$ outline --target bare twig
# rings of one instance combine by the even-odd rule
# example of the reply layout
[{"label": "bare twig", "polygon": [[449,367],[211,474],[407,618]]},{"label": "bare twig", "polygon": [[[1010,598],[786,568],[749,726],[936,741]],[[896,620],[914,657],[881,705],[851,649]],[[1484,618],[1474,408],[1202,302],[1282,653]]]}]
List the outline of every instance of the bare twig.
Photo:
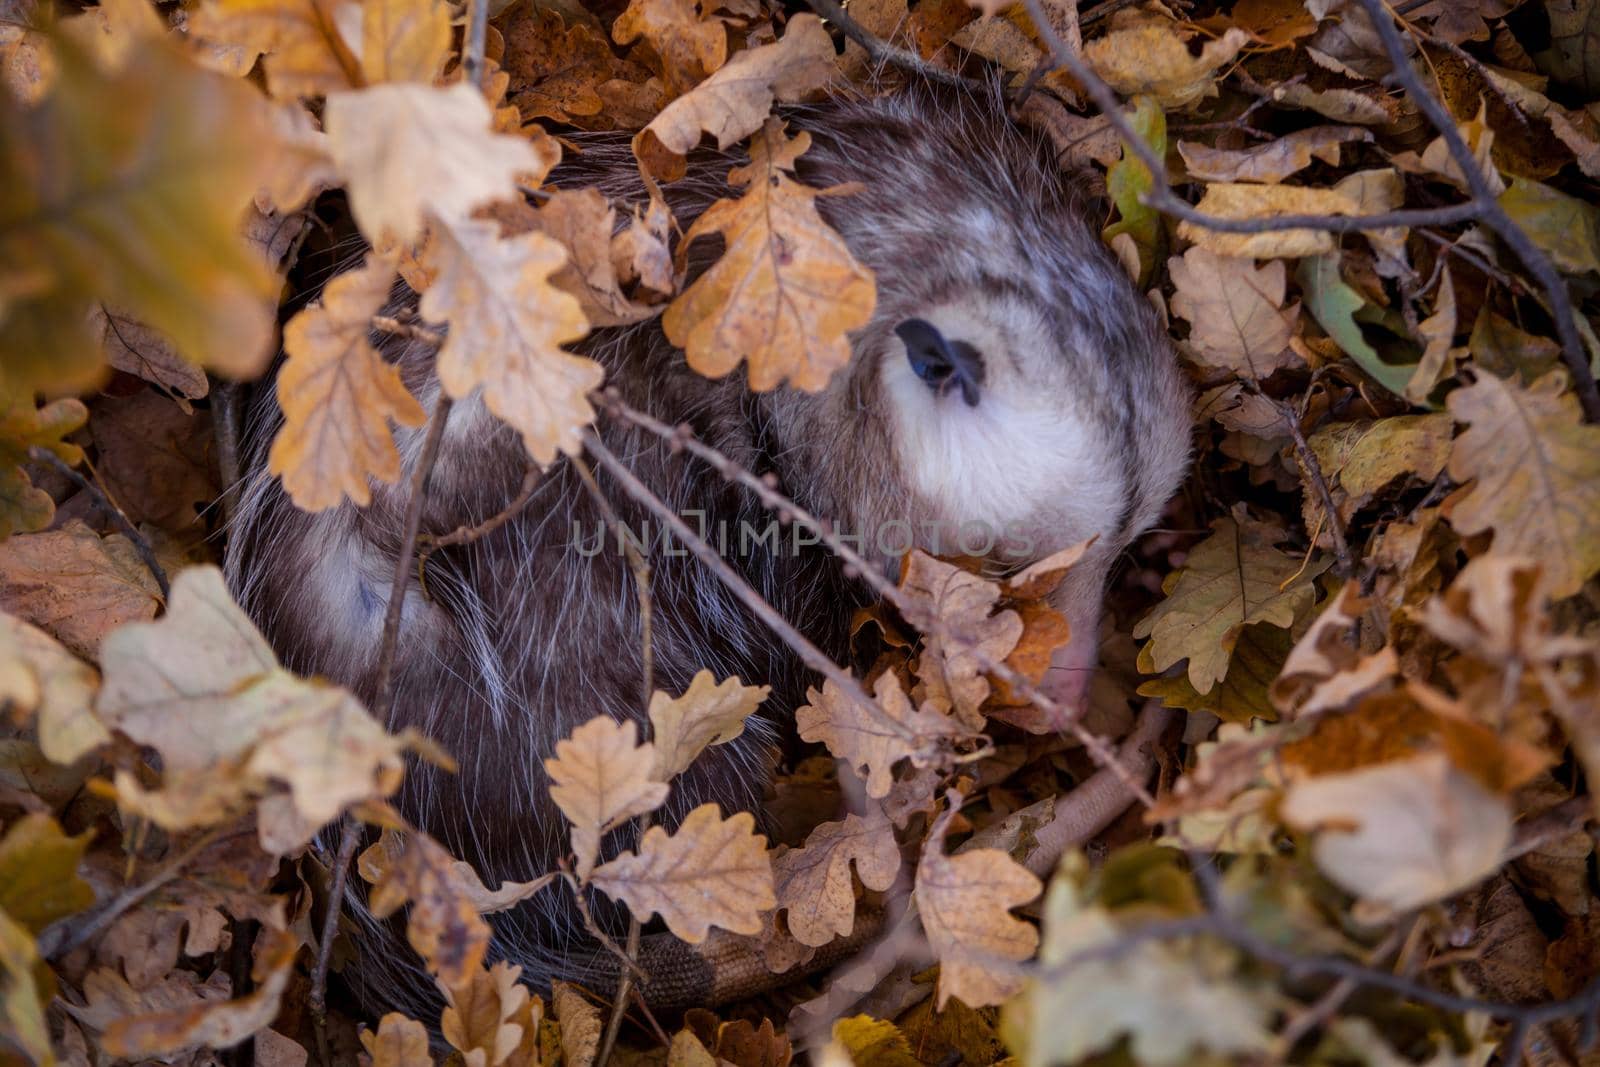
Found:
[{"label": "bare twig", "polygon": [[820,17],[838,26],[847,37],[863,48],[873,62],[889,64],[933,82],[953,86],[970,87],[973,83],[970,79],[927,62],[914,53],[885,42],[860,26],[836,0],[806,0],[809,7]]},{"label": "bare twig", "polygon": [[1301,426],[1298,414],[1290,404],[1267,396],[1251,382],[1255,392],[1274,407],[1290,433],[1301,469],[1309,481],[1326,518],[1328,529],[1333,542],[1337,561],[1335,568],[1340,577],[1350,579],[1355,573],[1355,561],[1350,551],[1343,522],[1337,510],[1318,458],[1309,445]]},{"label": "bare twig", "polygon": [[463,524],[451,532],[440,535],[419,532],[418,539],[421,558],[425,561],[428,556],[442,548],[474,542],[492,532],[512,519],[524,509],[532,497],[542,477],[542,471],[531,464],[526,471],[517,495],[500,511],[479,523],[472,525]]},{"label": "bare twig", "polygon": [[489,12],[489,0],[469,0],[468,25],[463,48],[462,65],[464,76],[469,85],[482,89],[485,71],[486,32]]},{"label": "bare twig", "polygon": [[102,489],[47,448],[35,446],[28,450],[29,459],[47,465],[70,480],[93,498],[108,513],[135,548],[144,564],[155,580],[164,602],[170,597],[170,586],[167,575],[158,560],[148,539]]},{"label": "bare twig", "polygon": [[384,315],[373,315],[370,321],[372,327],[381,332],[423,342],[437,347],[443,344],[445,337],[443,333],[414,322],[403,321],[395,317]]}]

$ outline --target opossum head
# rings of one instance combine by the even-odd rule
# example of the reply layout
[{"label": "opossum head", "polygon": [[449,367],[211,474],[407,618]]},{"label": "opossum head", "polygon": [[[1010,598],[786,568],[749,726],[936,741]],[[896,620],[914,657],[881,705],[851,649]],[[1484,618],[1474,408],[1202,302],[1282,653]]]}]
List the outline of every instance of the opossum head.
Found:
[{"label": "opossum head", "polygon": [[822,200],[824,213],[877,278],[878,300],[873,320],[856,334],[853,360],[821,393],[775,400],[777,432],[798,455],[797,472],[845,525],[853,524],[867,549],[887,559],[904,550],[907,531],[916,545],[945,553],[986,556],[999,568],[1019,566],[1092,537],[1094,544],[1057,595],[1075,635],[1050,678],[1055,695],[1076,701],[1093,663],[1103,587],[1112,559],[1155,521],[1184,475],[1190,444],[1189,395],[1157,317],[1097,234],[1092,202],[1047,146],[1008,122],[996,97],[912,91],[831,111],[813,127],[813,149],[801,158],[803,179],[818,186],[856,183],[857,193]]}]

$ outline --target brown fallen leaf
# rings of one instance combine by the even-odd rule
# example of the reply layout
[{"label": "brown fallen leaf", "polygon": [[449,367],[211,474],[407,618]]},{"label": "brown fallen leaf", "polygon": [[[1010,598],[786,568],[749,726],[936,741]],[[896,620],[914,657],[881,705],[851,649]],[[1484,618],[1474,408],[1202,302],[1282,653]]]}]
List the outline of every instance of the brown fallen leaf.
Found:
[{"label": "brown fallen leaf", "polygon": [[717,683],[710,670],[701,670],[695,675],[686,691],[675,699],[658,690],[652,696],[648,712],[651,723],[655,760],[649,775],[655,781],[665,782],[685,770],[705,748],[730,742],[742,733],[745,721],[770,694],[770,686],[746,686],[736,675]]},{"label": "brown fallen leaf", "polygon": [[775,101],[792,102],[830,82],[837,70],[832,40],[818,17],[802,13],[791,19],[781,40],[738,53],[726,66],[661,111],[634,139],[633,147],[643,169],[661,180],[671,181],[684,176],[684,156],[699,143],[702,132],[712,134],[722,151],[761,128]]},{"label": "brown fallen leaf", "polygon": [[30,447],[43,447],[73,467],[84,460],[82,448],[63,439],[82,425],[89,414],[81,401],[66,397],[37,407],[30,398],[0,396],[0,542],[19,531],[27,532],[45,529],[55,515],[55,505],[50,494],[33,486],[24,468]]},{"label": "brown fallen leaf", "polygon": [[[506,910],[531,897],[553,882],[555,874],[551,873],[526,882],[505,881],[495,890],[488,889],[472,866],[464,861],[453,860],[444,874],[452,892],[465,898],[480,915]],[[364,880],[374,883],[384,878],[390,866],[399,860],[407,846],[407,835],[385,826],[378,840],[358,856],[358,868]]]},{"label": "brown fallen leaf", "polygon": [[579,20],[568,24],[556,10],[531,7],[515,10],[505,26],[506,52],[504,67],[511,79],[507,95],[526,120],[545,118],[589,128],[607,118],[598,86],[612,80],[643,80],[645,70],[616,57],[602,34]]},{"label": "brown fallen leaf", "polygon": [[1290,346],[1299,312],[1299,304],[1284,307],[1287,279],[1286,265],[1277,260],[1259,268],[1248,258],[1221,256],[1198,245],[1169,260],[1169,270],[1176,289],[1170,302],[1174,313],[1190,322],[1189,349],[1210,368],[1227,371],[1249,380],[1262,381],[1278,370],[1301,362]]},{"label": "brown fallen leaf", "polygon": [[684,349],[690,366],[711,378],[726,375],[744,360],[751,389],[768,391],[785,381],[806,391],[820,391],[851,356],[848,333],[869,321],[876,299],[873,273],[854,259],[841,236],[823,221],[815,204],[818,192],[796,182],[791,175],[795,162],[811,143],[808,133],[787,139],[782,122],[771,120],[751,147],[751,164],[730,171],[729,182],[750,187],[740,200],[718,200],[695,221],[680,244],[680,256],[698,237],[721,233],[727,245],[722,257],[669,306],[661,322],[669,339]]},{"label": "brown fallen leaf", "polygon": [[1463,534],[1494,532],[1493,550],[1496,554],[1533,557],[1544,563],[1551,593],[1558,598],[1573,594],[1600,568],[1600,428],[1583,424],[1576,398],[1567,390],[1565,373],[1556,370],[1526,388],[1483,372],[1471,384],[1452,393],[1448,402],[1451,416],[1469,427],[1455,441],[1448,468],[1451,478],[1470,485],[1453,499],[1446,513],[1451,525]]},{"label": "brown fallen leaf", "polygon": [[97,659],[105,636],[125,623],[152,618],[160,605],[160,589],[132,543],[119,533],[102,538],[77,519],[55,530],[13,537],[0,544],[0,608],[40,627],[83,658]]},{"label": "brown fallen leaf", "polygon": [[440,74],[450,53],[451,39],[451,11],[445,0],[361,0],[361,46],[359,52],[362,78],[369,84],[385,82],[416,82],[429,86]]},{"label": "brown fallen leaf", "polygon": [[438,377],[446,393],[461,400],[480,390],[487,410],[519,431],[531,457],[540,464],[550,464],[560,452],[575,453],[581,446],[580,433],[595,417],[586,395],[601,384],[605,372],[595,361],[568,353],[560,347],[582,338],[589,328],[576,299],[554,287],[550,278],[567,260],[561,245],[538,231],[501,239],[493,222],[464,221],[438,231],[431,258],[438,275],[421,298],[420,311],[427,320],[450,324],[449,334],[437,357]]},{"label": "brown fallen leaf", "polygon": [[590,883],[625,904],[642,922],[659,913],[673,935],[694,945],[704,940],[713,925],[734,933],[755,934],[761,930],[761,913],[776,904],[771,863],[766,852],[766,838],[753,832],[755,819],[744,811],[724,820],[716,804],[704,804],[691,811],[670,837],[660,825],[649,828],[635,853],[627,853],[594,869]]},{"label": "brown fallen leaf", "polygon": [[100,680],[96,671],[39,629],[6,612],[0,610],[0,678],[24,678],[28,695],[24,700],[14,685],[0,686],[0,706],[8,706],[13,716],[32,717],[40,751],[53,762],[64,765],[73,763],[88,752],[110,740],[110,734],[91,709]]},{"label": "brown fallen leaf", "polygon": [[1082,54],[1095,71],[1123,96],[1151,95],[1166,109],[1183,108],[1216,93],[1217,70],[1230,63],[1249,40],[1247,33],[1231,27],[1220,39],[1206,42],[1199,56],[1192,56],[1175,23],[1169,19],[1153,17],[1126,23],[1085,45]]},{"label": "brown fallen leaf", "polygon": [[[1210,183],[1197,206],[1197,211],[1227,219],[1269,218],[1286,215],[1352,215],[1362,213],[1359,204],[1349,196],[1333,190],[1280,185],[1258,185],[1242,183]],[[1179,224],[1179,235],[1218,255],[1258,258],[1290,258],[1310,256],[1330,251],[1335,247],[1334,236],[1326,230],[1292,229],[1249,234],[1222,233],[1188,221]]]},{"label": "brown fallen leaf", "polygon": [[[1347,523],[1386,486],[1408,475],[1424,483],[1432,482],[1443,470],[1451,451],[1452,422],[1449,415],[1440,413],[1417,416],[1397,416],[1370,422],[1335,423],[1321,428],[1308,441],[1329,484],[1340,518]],[[1315,494],[1306,493],[1303,502],[1307,529],[1318,529],[1324,512]]]},{"label": "brown fallen leaf", "polygon": [[152,524],[183,542],[192,542],[205,534],[199,513],[221,495],[212,473],[214,444],[209,413],[190,411],[152,390],[143,390],[127,398],[104,397],[97,400],[90,428],[99,458],[95,468],[102,487],[135,525]]},{"label": "brown fallen leaf", "polygon": [[824,743],[833,754],[859,773],[865,770],[866,792],[875,799],[887,796],[894,782],[892,770],[897,761],[908,758],[920,767],[936,762],[942,749],[953,741],[969,738],[972,732],[929,703],[915,709],[893,672],[885,672],[875,681],[875,711],[860,708],[831,678],[825,681],[822,691],[807,689],[807,703],[795,712],[797,729],[802,740]]},{"label": "brown fallen leaf", "polygon": [[282,479],[284,489],[302,510],[317,511],[337,506],[347,498],[361,508],[371,502],[370,480],[393,483],[401,471],[400,455],[391,434],[390,422],[417,427],[426,419],[422,408],[403,383],[398,368],[386,362],[370,341],[371,319],[387,302],[397,273],[394,260],[369,252],[362,268],[339,275],[325,286],[321,302],[298,312],[283,330],[287,358],[278,375],[275,389],[285,418],[273,442],[267,469]]},{"label": "brown fallen leaf", "polygon": [[638,743],[636,726],[632,721],[618,722],[601,714],[576,728],[569,737],[557,743],[554,757],[543,761],[551,781],[550,796],[571,824],[571,837],[578,878],[587,880],[597,860],[602,835],[624,821],[655,810],[666,800],[670,786],[652,775],[659,761],[654,745],[648,742]]},{"label": "brown fallen leaf", "polygon": [[851,864],[866,888],[882,892],[891,888],[902,863],[892,825],[875,804],[866,816],[850,814],[841,822],[822,823],[807,838],[803,848],[788,850],[773,862],[778,908],[787,909],[789,932],[803,945],[818,947],[850,934],[854,926],[855,902]]},{"label": "brown fallen leaf", "polygon": [[1309,165],[1315,159],[1337,166],[1340,162],[1341,146],[1350,141],[1371,142],[1372,133],[1364,128],[1343,126],[1318,126],[1289,133],[1245,150],[1223,150],[1193,142],[1179,141],[1176,146],[1190,177],[1207,181],[1276,183]]},{"label": "brown fallen leaf", "polygon": [[944,840],[959,809],[959,793],[947,793],[947,809],[931,827],[918,863],[913,896],[929,945],[939,960],[938,1003],[941,1008],[952,996],[973,1008],[1002,1003],[1023,987],[1021,975],[1006,965],[1031,958],[1039,944],[1038,932],[1031,924],[1011,916],[1010,911],[1037,898],[1043,886],[1039,879],[999,849],[973,849],[952,856],[944,853]]},{"label": "brown fallen leaf", "polygon": [[597,1008],[573,985],[560,981],[552,983],[552,1008],[558,1024],[563,1062],[574,1067],[591,1067],[597,1055],[601,1036],[602,1019]]},{"label": "brown fallen leaf", "polygon": [[[197,36],[213,43],[268,54],[264,67],[267,84],[275,96],[288,100],[334,92],[358,83],[359,63],[353,51],[360,45],[345,38],[339,23],[327,17],[314,0],[211,0],[190,17],[190,31]],[[338,6],[359,13],[360,5],[347,2]]]},{"label": "brown fallen leaf", "polygon": [[916,671],[920,686],[911,695],[955,716],[961,724],[975,731],[983,727],[985,720],[980,708],[992,689],[973,652],[974,647],[996,660],[1004,660],[1013,652],[1024,632],[1023,618],[1013,609],[996,610],[1002,589],[995,583],[914,549],[905,559],[900,584],[902,591],[923,605],[939,625],[927,627]]},{"label": "brown fallen leaf", "polygon": [[575,297],[590,325],[596,328],[640,322],[659,313],[660,308],[633,301],[622,290],[623,283],[612,251],[617,211],[595,187],[576,190],[554,190],[538,210],[539,229],[560,243],[566,252],[566,262],[551,277],[551,284]]},{"label": "brown fallen leaf", "polygon": [[376,1033],[363,1029],[360,1036],[363,1047],[372,1058],[373,1067],[434,1067],[434,1061],[430,1053],[427,1028],[399,1013],[388,1013],[381,1018]]},{"label": "brown fallen leaf", "polygon": [[517,1019],[524,1014],[531,998],[528,988],[519,982],[522,969],[503,960],[484,970],[474,971],[466,985],[444,989],[446,1007],[441,1017],[440,1030],[446,1041],[462,1053],[467,1064],[477,1067],[500,1067],[524,1040],[524,1025]]},{"label": "brown fallen leaf", "polygon": [[198,399],[207,395],[210,385],[203,370],[180,356],[164,336],[128,315],[97,303],[91,310],[89,329],[100,341],[107,360],[114,368],[136,375],[186,399]]},{"label": "brown fallen leaf", "polygon": [[453,856],[425,833],[408,833],[403,850],[387,864],[367,864],[360,868],[364,878],[370,871],[378,875],[369,895],[369,907],[376,918],[386,918],[409,902],[406,918],[406,939],[421,956],[443,989],[458,989],[466,986],[481,969],[491,930],[460,887]]},{"label": "brown fallen leaf", "polygon": [[710,13],[710,6],[702,10],[696,0],[633,0],[612,26],[612,37],[618,44],[627,45],[641,39],[648,41],[660,59],[669,93],[676,95],[688,90],[722,67],[727,58],[727,34],[723,20]]}]

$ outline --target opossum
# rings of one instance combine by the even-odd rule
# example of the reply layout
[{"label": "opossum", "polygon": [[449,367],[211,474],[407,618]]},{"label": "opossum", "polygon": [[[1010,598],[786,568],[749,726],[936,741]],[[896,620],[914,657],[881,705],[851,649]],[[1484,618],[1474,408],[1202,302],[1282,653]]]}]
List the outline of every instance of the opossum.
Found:
[{"label": "opossum", "polygon": [[[655,322],[595,331],[575,349],[599,361],[626,404],[693,433],[851,535],[890,575],[909,546],[984,555],[995,570],[1018,567],[1092,537],[1093,545],[1054,597],[1073,634],[1046,677],[1046,691],[1069,707],[1084,699],[1108,568],[1133,538],[1153,524],[1184,474],[1190,441],[1188,392],[1156,315],[1094,231],[1095,202],[1042,139],[1010,122],[998,92],[912,85],[878,95],[852,94],[784,111],[785,121],[812,137],[796,173],[811,187],[849,186],[818,205],[877,281],[876,313],[852,338],[852,358],[821,392],[751,392],[740,372],[715,381],[692,371]],[[490,886],[552,871],[568,846],[564,823],[549,800],[544,762],[558,741],[595,714],[644,722],[639,618],[633,572],[572,460],[562,458],[544,471],[527,506],[487,536],[434,552],[406,592],[389,728],[414,727],[455,755],[458,773],[414,765],[396,801],[403,814],[477,869]],[[266,448],[281,420],[270,388],[262,388],[247,423],[244,484],[232,526],[226,569],[236,595],[292,669],[338,681],[368,699],[422,429],[397,431],[406,473],[395,485],[375,485],[372,504],[309,514],[296,509],[266,471]],[[665,822],[711,800],[728,814],[758,806],[775,751],[814,676],[701,562],[656,543],[651,556],[654,685],[675,695],[702,669],[772,687],[772,694],[738,740],[709,749],[673,786]],[[846,655],[848,619],[870,596],[829,552],[771,528],[771,512],[701,462],[625,422],[601,418],[595,432],[646,486],[723,550],[727,563],[803,634],[838,661]],[[422,530],[440,534],[493,517],[517,496],[529,461],[518,436],[470,398],[451,412],[423,506]],[[493,920],[492,956],[517,962],[534,984],[577,977],[595,954],[560,893],[548,891]],[[353,983],[371,1009],[427,1012],[433,987],[397,934],[367,917]],[[624,137],[592,134],[549,178],[557,188],[597,185],[617,204],[645,197]],[[665,194],[681,227],[722,196],[734,157],[702,150]],[[413,393],[430,409],[439,397],[429,345],[408,344],[393,352]],[[625,529],[656,541],[661,526],[599,469],[598,486]],[[698,248],[690,280],[710,257]],[[619,830],[607,852],[630,843]]]}]

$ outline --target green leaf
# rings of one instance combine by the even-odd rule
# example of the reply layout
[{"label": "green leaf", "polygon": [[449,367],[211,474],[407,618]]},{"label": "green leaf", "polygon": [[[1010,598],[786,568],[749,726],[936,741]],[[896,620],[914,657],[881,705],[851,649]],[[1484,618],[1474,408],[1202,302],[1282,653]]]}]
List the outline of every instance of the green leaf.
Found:
[{"label": "green leaf", "polygon": [[1394,395],[1401,397],[1416,368],[1416,360],[1400,366],[1386,361],[1367,339],[1355,317],[1367,306],[1362,296],[1341,279],[1338,253],[1303,259],[1297,271],[1297,279],[1303,291],[1305,305],[1317,321],[1342,350],[1376,381]]},{"label": "green leaf", "polygon": [[[1159,212],[1141,202],[1141,197],[1153,189],[1154,179],[1148,167],[1124,143],[1122,159],[1110,167],[1107,174],[1108,191],[1120,214],[1120,220],[1105,228],[1102,238],[1108,243],[1125,232],[1132,237],[1139,252],[1142,283],[1160,257],[1164,235]],[[1164,113],[1152,96],[1135,97],[1132,124],[1141,138],[1151,145],[1158,157],[1164,158],[1167,150],[1167,137]]]}]

